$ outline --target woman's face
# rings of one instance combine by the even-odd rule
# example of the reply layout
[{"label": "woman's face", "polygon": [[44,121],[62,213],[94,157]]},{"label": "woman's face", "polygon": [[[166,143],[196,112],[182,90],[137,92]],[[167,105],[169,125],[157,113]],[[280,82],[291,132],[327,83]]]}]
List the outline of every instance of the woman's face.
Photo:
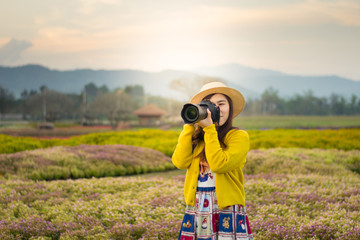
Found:
[{"label": "woman's face", "polygon": [[227,120],[229,116],[230,108],[229,102],[223,94],[214,94],[209,100],[213,103],[220,108],[220,118],[219,125],[222,126]]}]

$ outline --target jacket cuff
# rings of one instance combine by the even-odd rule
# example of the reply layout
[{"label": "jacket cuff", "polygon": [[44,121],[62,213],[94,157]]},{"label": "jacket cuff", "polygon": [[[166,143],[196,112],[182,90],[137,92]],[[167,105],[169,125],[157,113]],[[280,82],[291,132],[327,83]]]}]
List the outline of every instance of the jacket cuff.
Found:
[{"label": "jacket cuff", "polygon": [[185,124],[183,127],[183,130],[187,132],[191,132],[195,131],[195,127],[193,125],[189,124]]},{"label": "jacket cuff", "polygon": [[208,126],[202,129],[205,131],[203,132],[216,131],[216,129],[215,124],[213,124]]}]

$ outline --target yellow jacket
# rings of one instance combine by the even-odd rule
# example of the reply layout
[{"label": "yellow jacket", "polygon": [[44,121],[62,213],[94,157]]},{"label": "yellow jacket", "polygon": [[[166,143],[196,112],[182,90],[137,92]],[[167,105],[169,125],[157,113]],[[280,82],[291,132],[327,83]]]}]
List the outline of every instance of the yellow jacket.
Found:
[{"label": "yellow jacket", "polygon": [[177,146],[172,156],[172,161],[175,166],[180,169],[187,169],[187,172],[184,187],[184,191],[185,201],[187,205],[195,206],[195,195],[197,186],[197,182],[199,174],[199,166],[200,158],[196,156],[205,148],[206,157],[212,172],[216,174],[215,181],[215,187],[217,195],[219,209],[222,209],[228,206],[239,204],[245,206],[245,202],[244,179],[242,169],[246,161],[246,156],[249,149],[249,137],[246,131],[233,129],[229,131],[225,137],[224,142],[228,148],[222,149],[219,142],[217,132],[214,124],[204,128],[204,140],[199,143],[192,152],[192,138],[195,128],[191,125],[185,125],[179,137]]}]

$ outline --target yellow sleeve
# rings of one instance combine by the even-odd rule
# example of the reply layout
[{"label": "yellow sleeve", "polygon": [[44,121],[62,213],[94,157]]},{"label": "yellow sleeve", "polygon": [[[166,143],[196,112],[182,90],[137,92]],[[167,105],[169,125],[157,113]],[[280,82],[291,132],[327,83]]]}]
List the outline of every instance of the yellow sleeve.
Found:
[{"label": "yellow sleeve", "polygon": [[227,145],[227,149],[222,149],[218,139],[218,135],[214,124],[204,128],[205,136],[204,134],[205,147],[205,151],[206,157],[210,167],[211,171],[215,173],[225,173],[237,168],[242,168],[246,161],[246,156],[249,149],[249,137],[246,131],[238,130],[232,130],[228,132],[224,140],[225,144]]},{"label": "yellow sleeve", "polygon": [[172,161],[175,166],[180,169],[186,169],[190,167],[193,157],[192,150],[192,136],[194,132],[195,129],[193,125],[186,124],[180,134],[177,145],[174,152],[172,156]]}]

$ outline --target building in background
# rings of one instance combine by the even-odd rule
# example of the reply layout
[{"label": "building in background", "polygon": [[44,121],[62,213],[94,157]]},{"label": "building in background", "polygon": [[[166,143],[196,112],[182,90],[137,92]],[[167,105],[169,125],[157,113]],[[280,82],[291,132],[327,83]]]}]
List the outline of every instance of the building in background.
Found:
[{"label": "building in background", "polygon": [[137,116],[139,119],[139,125],[146,126],[157,126],[161,124],[161,117],[165,115],[166,113],[165,111],[157,107],[156,105],[152,104],[147,104],[147,105],[134,111],[133,114]]}]

